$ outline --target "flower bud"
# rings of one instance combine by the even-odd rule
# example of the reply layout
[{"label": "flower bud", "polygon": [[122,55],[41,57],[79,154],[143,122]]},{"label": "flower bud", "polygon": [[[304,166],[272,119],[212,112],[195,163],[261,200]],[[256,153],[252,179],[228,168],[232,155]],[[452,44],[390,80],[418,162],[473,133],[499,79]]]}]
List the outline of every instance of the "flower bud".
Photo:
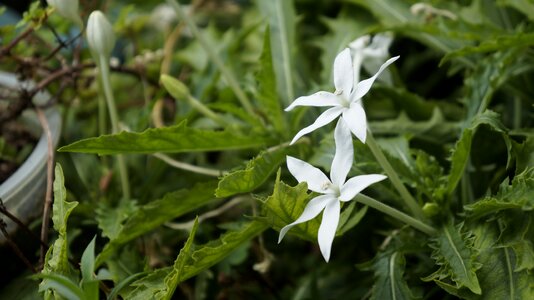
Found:
[{"label": "flower bud", "polygon": [[171,95],[174,98],[178,100],[179,99],[186,99],[190,96],[190,92],[186,85],[179,80],[168,75],[164,74],[160,77],[161,82],[165,88]]},{"label": "flower bud", "polygon": [[59,15],[77,24],[82,28],[83,26],[83,22],[78,12],[79,8],[79,0],[47,0],[48,5],[56,10]]},{"label": "flower bud", "polygon": [[109,57],[111,54],[115,44],[115,37],[111,23],[110,23],[102,12],[97,10],[92,12],[89,17],[87,25],[87,41],[90,49],[94,54],[99,55],[103,55]]}]

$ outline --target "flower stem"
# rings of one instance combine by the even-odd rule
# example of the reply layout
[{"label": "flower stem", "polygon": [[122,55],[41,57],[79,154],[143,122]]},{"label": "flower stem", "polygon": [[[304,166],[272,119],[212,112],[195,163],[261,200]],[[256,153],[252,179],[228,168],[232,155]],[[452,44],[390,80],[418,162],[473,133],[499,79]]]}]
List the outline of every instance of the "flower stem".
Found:
[{"label": "flower stem", "polygon": [[[99,55],[98,62],[99,73],[101,77],[101,81],[111,121],[112,131],[114,134],[119,132],[119,120],[114,98],[111,87],[110,82],[109,70],[109,66],[105,55]],[[130,188],[128,178],[128,173],[125,161],[123,155],[118,155],[117,159],[121,184],[123,195],[126,199],[130,199]]]},{"label": "flower stem", "polygon": [[234,92],[243,107],[250,115],[254,115],[254,111],[249,99],[239,85],[233,73],[225,65],[215,50],[214,46],[209,43],[204,37],[190,16],[186,13],[185,13],[178,1],[168,1],[174,8],[179,18],[185,22],[204,50],[215,64]]},{"label": "flower stem", "polygon": [[213,111],[197,99],[191,95],[186,96],[186,100],[189,104],[189,105],[208,118],[211,119],[224,128],[225,127],[229,125],[227,121],[219,115]]},{"label": "flower stem", "polygon": [[386,174],[391,181],[393,185],[397,190],[408,207],[415,217],[421,220],[425,217],[421,208],[413,197],[406,188],[389,162],[380,148],[371,133],[368,129],[366,143],[377,160],[384,170]]},{"label": "flower stem", "polygon": [[436,232],[435,228],[398,210],[387,205],[372,198],[362,194],[358,194],[355,199],[357,201],[380,211],[409,225],[420,231],[429,235],[434,235]]}]

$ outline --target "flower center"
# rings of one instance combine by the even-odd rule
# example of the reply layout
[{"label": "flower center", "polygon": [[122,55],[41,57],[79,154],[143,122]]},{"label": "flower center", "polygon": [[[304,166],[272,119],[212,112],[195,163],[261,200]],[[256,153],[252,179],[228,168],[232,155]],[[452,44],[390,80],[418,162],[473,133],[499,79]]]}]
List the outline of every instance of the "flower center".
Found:
[{"label": "flower center", "polygon": [[332,190],[336,196],[337,197],[341,196],[340,195],[340,188],[336,185],[335,185],[330,182],[326,182],[322,184],[321,188],[323,191]]},{"label": "flower center", "polygon": [[346,108],[350,108],[350,103],[349,99],[345,98],[343,94],[343,90],[336,90],[334,93],[334,95],[338,96],[338,97],[340,100],[341,105]]}]

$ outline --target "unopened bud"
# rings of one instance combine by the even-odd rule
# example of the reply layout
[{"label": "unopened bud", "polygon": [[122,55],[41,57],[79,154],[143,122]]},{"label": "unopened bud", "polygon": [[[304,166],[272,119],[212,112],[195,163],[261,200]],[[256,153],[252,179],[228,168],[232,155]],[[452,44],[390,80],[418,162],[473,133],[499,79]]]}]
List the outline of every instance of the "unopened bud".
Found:
[{"label": "unopened bud", "polygon": [[79,8],[79,0],[47,0],[48,5],[54,8],[57,13],[61,16],[75,23],[82,28],[83,26],[83,22],[78,12]]},{"label": "unopened bud", "polygon": [[190,92],[187,86],[179,80],[168,75],[164,74],[163,74],[160,79],[162,83],[166,90],[170,93],[172,97],[178,100],[181,99],[186,99],[190,96]]},{"label": "unopened bud", "polygon": [[111,54],[115,44],[115,37],[111,23],[110,23],[102,12],[97,10],[92,12],[89,17],[87,25],[87,40],[89,47],[91,51],[98,55],[103,55],[109,57]]}]

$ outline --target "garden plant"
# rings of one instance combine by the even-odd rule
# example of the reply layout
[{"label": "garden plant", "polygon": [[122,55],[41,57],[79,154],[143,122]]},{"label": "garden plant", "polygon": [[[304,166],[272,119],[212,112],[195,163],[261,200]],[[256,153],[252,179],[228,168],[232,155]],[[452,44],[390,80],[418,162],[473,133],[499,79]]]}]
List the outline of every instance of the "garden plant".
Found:
[{"label": "garden plant", "polygon": [[[0,299],[508,299],[534,299],[534,2],[527,0],[336,0],[266,0],[118,1],[51,0],[31,2],[16,21],[6,21],[16,13],[9,7],[0,7],[0,66],[23,82],[16,89],[0,87],[0,151],[0,162],[12,166],[22,160],[7,132],[27,109],[41,114],[50,105],[61,109],[63,128],[58,149],[49,148],[46,192],[34,196],[42,199],[41,217],[25,225],[0,204],[3,253],[11,253],[15,267],[1,275]],[[4,231],[7,219],[20,225],[16,235]],[[43,90],[51,95],[49,100],[37,103],[32,100]],[[46,119],[39,118],[43,131],[47,131]],[[25,251],[24,239],[35,244]]]}]

